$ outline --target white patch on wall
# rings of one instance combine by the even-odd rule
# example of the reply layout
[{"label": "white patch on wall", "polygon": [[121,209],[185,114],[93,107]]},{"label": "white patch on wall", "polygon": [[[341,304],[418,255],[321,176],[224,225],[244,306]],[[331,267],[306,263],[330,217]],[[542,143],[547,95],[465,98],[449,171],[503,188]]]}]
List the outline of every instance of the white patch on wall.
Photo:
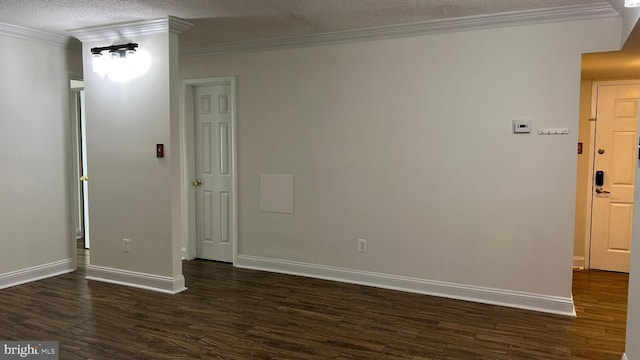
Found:
[{"label": "white patch on wall", "polygon": [[292,175],[260,174],[260,210],[264,212],[286,213],[290,214],[293,213],[293,205],[294,201],[293,196],[293,188],[294,178]]}]

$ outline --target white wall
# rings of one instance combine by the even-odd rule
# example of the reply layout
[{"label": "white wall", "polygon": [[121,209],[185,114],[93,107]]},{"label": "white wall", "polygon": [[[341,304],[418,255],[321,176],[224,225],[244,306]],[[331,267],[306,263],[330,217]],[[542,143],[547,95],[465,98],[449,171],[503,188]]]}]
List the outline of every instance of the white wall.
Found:
[{"label": "white wall", "polygon": [[640,8],[625,8],[623,14],[622,31],[621,44],[625,44],[628,43],[629,39],[633,37],[634,29],[636,29],[637,24],[640,17]]},{"label": "white wall", "polygon": [[587,195],[588,180],[591,173],[588,168],[590,150],[589,147],[590,143],[591,121],[590,122],[591,114],[592,88],[593,80],[582,80],[580,87],[580,102],[579,111],[578,142],[583,143],[583,153],[577,156],[577,170],[576,199],[574,237],[574,261],[573,266],[581,267],[585,267],[585,258],[586,252],[585,245],[585,241],[587,201]]},{"label": "white wall", "polygon": [[[626,346],[625,353],[628,360],[635,360],[640,359],[640,342],[638,342],[638,337],[640,333],[640,252],[637,248],[637,245],[640,244],[640,211],[634,211],[633,240],[633,250],[631,256],[631,270],[629,280],[629,287],[626,338]],[[640,204],[640,185],[636,181],[634,200],[636,204]],[[636,176],[640,176],[640,170],[637,170]]]},{"label": "white wall", "polygon": [[[172,279],[183,282],[180,259],[182,237],[178,238],[174,247],[172,223],[173,215],[179,217],[179,211],[172,210],[172,187],[177,186],[172,181],[172,163],[180,164],[176,155],[180,145],[172,143],[171,122],[178,122],[178,99],[174,93],[180,89],[175,80],[171,81],[171,71],[177,75],[177,35],[165,33],[135,36],[130,39],[118,39],[83,42],[84,62],[91,64],[90,48],[132,41],[140,45],[140,49],[148,52],[152,60],[149,72],[142,76],[123,83],[114,82],[93,72],[91,65],[87,66],[84,73],[86,104],[89,190],[89,209],[91,244],[91,265],[88,270],[90,276],[100,277],[106,274],[95,269],[108,269],[111,273],[127,276],[126,271]],[[165,158],[156,158],[156,144],[165,144]],[[130,239],[130,253],[123,253],[123,238]],[[123,281],[135,282],[136,278],[128,278]],[[174,233],[181,234],[180,228]]]},{"label": "white wall", "polygon": [[[640,211],[635,210],[633,215],[634,217],[632,233],[632,247],[630,271],[629,283],[628,302],[626,337],[626,347],[625,351],[626,359],[631,360],[635,360],[640,359],[640,343],[637,338],[640,336],[640,250],[637,248],[640,243]],[[640,32],[636,25],[632,35],[627,40],[625,47],[636,50],[640,49]],[[640,204],[640,182],[636,181],[634,193],[634,204]],[[633,9],[627,9],[627,12],[633,10],[633,24],[637,24],[637,22],[640,17],[640,7]],[[638,166],[636,176],[640,176],[640,163],[637,163]],[[628,14],[625,13],[625,19]]]},{"label": "white wall", "polygon": [[[61,47],[0,35],[0,48],[12,49],[0,58],[0,107],[2,114],[0,125],[0,166],[2,173],[0,185],[0,287],[39,276],[46,276],[53,272],[72,269],[73,241],[70,206],[71,196],[68,174],[69,167],[68,158],[69,117],[68,113],[69,85],[66,71],[82,72],[80,54],[67,51]],[[40,268],[41,272],[31,272],[35,268]]]},{"label": "white wall", "polygon": [[[630,271],[628,301],[625,359],[630,360],[636,360],[640,359],[640,343],[638,339],[640,335],[640,252],[637,248],[640,243],[640,211],[634,211],[634,216],[632,240],[632,249]],[[626,9],[623,18],[623,29],[622,38],[625,48],[637,51],[640,47],[640,30],[638,27],[638,21],[640,18],[640,8],[633,8],[631,9]],[[634,195],[634,203],[640,204],[640,182],[636,181]],[[638,167],[636,176],[640,176],[640,167]]]},{"label": "white wall", "polygon": [[[640,243],[640,211],[635,210],[633,215],[632,244],[631,260],[629,280],[628,302],[627,309],[626,342],[625,354],[627,360],[635,360],[640,359],[640,343],[637,338],[640,336],[640,249],[637,248]],[[634,192],[634,204],[640,204],[640,182],[636,181]],[[637,163],[636,178],[640,175],[640,163]]]},{"label": "white wall", "polygon": [[[488,288],[570,298],[576,177],[576,155],[581,53],[618,49],[622,21],[613,18],[513,27],[297,49],[180,59],[182,78],[238,75],[239,255],[300,263]],[[295,215],[259,212],[259,173],[291,174],[295,176]],[[533,127],[569,127],[570,136],[512,135],[511,120],[518,118],[533,118]],[[368,253],[356,252],[356,238],[369,239]]]}]

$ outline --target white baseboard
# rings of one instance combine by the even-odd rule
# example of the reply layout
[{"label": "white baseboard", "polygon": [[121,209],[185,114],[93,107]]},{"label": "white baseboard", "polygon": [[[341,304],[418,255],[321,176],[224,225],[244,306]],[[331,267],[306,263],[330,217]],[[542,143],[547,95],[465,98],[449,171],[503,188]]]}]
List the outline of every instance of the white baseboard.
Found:
[{"label": "white baseboard", "polygon": [[622,360],[629,360],[627,356],[626,357],[626,353],[623,353],[622,358]]},{"label": "white baseboard", "polygon": [[0,274],[0,289],[2,289],[30,282],[56,276],[75,271],[72,259],[66,259],[60,261],[49,263],[15,271],[3,274]]},{"label": "white baseboard", "polygon": [[242,268],[260,270],[295,275],[363,285],[422,294],[475,302],[524,309],[576,317],[576,315],[572,297],[568,298],[490,288],[414,278],[335,267],[242,255],[238,255],[235,266]]},{"label": "white baseboard", "polygon": [[186,247],[183,247],[182,250],[182,260],[188,259],[187,258],[187,251]]},{"label": "white baseboard", "polygon": [[573,259],[573,268],[584,269],[585,267],[585,260],[584,256],[574,256]]},{"label": "white baseboard", "polygon": [[117,269],[98,266],[88,265],[86,279],[133,287],[171,294],[176,294],[186,290],[184,277],[181,275],[177,277],[168,277]]}]

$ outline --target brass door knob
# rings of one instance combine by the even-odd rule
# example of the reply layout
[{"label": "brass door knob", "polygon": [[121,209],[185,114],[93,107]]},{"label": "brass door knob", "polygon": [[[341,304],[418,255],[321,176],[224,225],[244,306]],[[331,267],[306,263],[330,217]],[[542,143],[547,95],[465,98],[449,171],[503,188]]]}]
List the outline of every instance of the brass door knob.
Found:
[{"label": "brass door knob", "polygon": [[193,181],[193,185],[197,187],[197,186],[201,186],[202,182],[200,179],[197,179]]},{"label": "brass door knob", "polygon": [[88,176],[86,175],[84,175],[80,177],[80,180],[84,182],[87,182],[88,180]]}]

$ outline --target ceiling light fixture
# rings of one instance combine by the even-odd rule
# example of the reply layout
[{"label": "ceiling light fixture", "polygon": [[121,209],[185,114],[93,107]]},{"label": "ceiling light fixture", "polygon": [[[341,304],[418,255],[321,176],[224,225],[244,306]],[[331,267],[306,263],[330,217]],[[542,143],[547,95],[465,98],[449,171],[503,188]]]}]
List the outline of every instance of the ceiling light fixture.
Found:
[{"label": "ceiling light fixture", "polygon": [[[138,43],[126,43],[128,44],[115,45],[100,47],[95,47],[90,49],[93,59],[93,71],[101,77],[107,77],[113,81],[122,82],[138,77],[144,74],[149,70],[151,63],[151,59],[148,52],[143,49],[138,49]],[[103,56],[103,52],[108,52],[108,56]]]},{"label": "ceiling light fixture", "polygon": [[625,4],[624,6],[628,8],[639,7],[640,7],[640,0],[625,0]]},{"label": "ceiling light fixture", "polygon": [[102,47],[97,47],[91,48],[91,52],[94,57],[100,57],[103,51],[109,51],[110,56],[113,58],[119,58],[119,57],[123,58],[127,55],[133,55],[138,47],[138,43],[126,43],[128,44],[114,45]]}]

